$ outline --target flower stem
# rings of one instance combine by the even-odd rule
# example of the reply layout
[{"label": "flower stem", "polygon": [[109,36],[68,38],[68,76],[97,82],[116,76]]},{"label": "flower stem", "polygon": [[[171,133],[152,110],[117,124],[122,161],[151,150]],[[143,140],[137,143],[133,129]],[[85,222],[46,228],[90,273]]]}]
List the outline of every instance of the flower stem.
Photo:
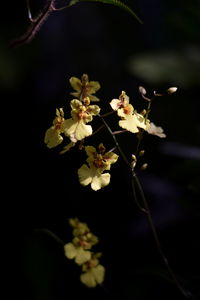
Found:
[{"label": "flower stem", "polygon": [[118,130],[120,131],[115,131],[111,133],[114,135],[120,134],[126,132],[127,132],[127,130]]},{"label": "flower stem", "polygon": [[[132,184],[133,192],[136,203],[141,210],[143,212],[146,214],[148,222],[150,226],[156,246],[165,266],[173,281],[176,285],[178,289],[184,297],[189,298],[192,296],[190,292],[185,290],[182,286],[178,280],[171,267],[162,249],[156,229],[153,220],[151,213],[149,209],[149,206],[144,194],[143,189],[137,176],[135,172],[132,168],[120,146],[116,138],[111,129],[107,123],[101,115],[99,115],[99,116],[104,124],[111,135],[120,154],[125,163],[128,167],[131,172],[132,178]],[[139,203],[138,198],[136,193],[135,186],[138,190],[143,204],[143,208]],[[149,101],[148,109],[150,109],[150,103]],[[139,145],[138,148],[139,150]]]},{"label": "flower stem", "polygon": [[113,111],[111,111],[102,115],[99,116],[101,117],[106,117],[114,113],[115,113],[114,109]]},{"label": "flower stem", "polygon": [[116,138],[111,129],[107,123],[101,115],[98,115],[101,119],[107,129],[111,135],[118,150],[121,155],[122,158],[127,166],[130,168],[130,164],[121,148]]},{"label": "flower stem", "polygon": [[157,247],[159,253],[171,277],[179,290],[182,294],[184,296],[187,298],[189,298],[191,297],[191,293],[183,288],[179,282],[170,265],[169,264],[168,260],[165,255],[162,249],[158,236],[152,217],[151,213],[149,209],[149,206],[144,194],[142,187],[138,178],[134,170],[132,170],[132,176],[136,186],[138,189],[140,193],[141,198],[143,203],[144,208],[141,208],[141,209],[147,216],[148,221]]}]

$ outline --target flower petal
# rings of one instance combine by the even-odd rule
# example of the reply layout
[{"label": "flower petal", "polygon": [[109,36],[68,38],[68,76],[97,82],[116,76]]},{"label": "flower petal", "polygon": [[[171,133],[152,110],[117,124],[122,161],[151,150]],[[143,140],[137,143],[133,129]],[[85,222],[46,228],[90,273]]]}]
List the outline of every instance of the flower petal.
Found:
[{"label": "flower petal", "polygon": [[91,272],[92,271],[89,271],[80,275],[80,281],[88,287],[92,287],[91,288],[96,286],[97,284],[93,275]]},{"label": "flower petal", "polygon": [[95,153],[97,153],[96,149],[94,148],[96,147],[90,146],[86,146],[85,148],[86,154],[89,156],[87,157],[92,157],[93,158]]},{"label": "flower petal", "polygon": [[92,179],[94,175],[94,171],[85,164],[83,165],[82,166],[82,167],[78,169],[79,182],[84,186],[86,186],[92,182]]},{"label": "flower petal", "polygon": [[90,125],[86,125],[83,120],[80,120],[77,125],[77,127],[75,133],[75,137],[77,140],[81,140],[88,136],[90,136],[92,133],[92,127]]},{"label": "flower petal", "polygon": [[93,178],[91,184],[91,188],[95,191],[96,191],[106,186],[110,183],[110,175],[109,173],[101,174],[100,174],[96,172],[96,174]]},{"label": "flower petal", "polygon": [[133,106],[130,104],[126,105],[125,107],[118,109],[117,113],[118,115],[119,116],[123,118],[127,118],[126,117],[133,114],[134,110]]},{"label": "flower petal", "polygon": [[70,105],[73,110],[78,110],[81,105],[82,107],[82,102],[77,99],[74,99],[70,101]]},{"label": "flower petal", "polygon": [[97,93],[95,92],[99,90],[101,86],[100,86],[99,82],[95,81],[91,81],[88,83],[89,89],[89,94]]},{"label": "flower petal", "polygon": [[72,259],[76,257],[77,253],[77,249],[76,248],[72,243],[67,243],[69,244],[64,245],[64,249],[65,255],[68,259]]},{"label": "flower petal", "polygon": [[101,265],[97,265],[96,267],[91,269],[91,271],[94,277],[96,282],[99,284],[101,284],[104,280],[105,272],[105,268]]},{"label": "flower petal", "polygon": [[86,125],[83,120],[73,120],[72,118],[64,121],[64,134],[69,137],[71,137],[73,138],[72,142],[74,142],[76,140],[81,140],[88,136],[92,134],[92,128],[90,125]]},{"label": "flower petal", "polygon": [[82,86],[81,80],[75,77],[71,77],[69,81],[73,89],[77,91],[78,92],[81,90]]},{"label": "flower petal", "polygon": [[90,105],[87,110],[89,113],[89,114],[94,115],[95,115],[99,114],[100,110],[100,107],[97,105]]},{"label": "flower petal", "polygon": [[166,136],[166,134],[164,132],[162,127],[158,126],[157,126],[153,123],[151,122],[147,128],[147,132],[150,134],[155,135],[161,138],[165,138]]},{"label": "flower petal", "polygon": [[81,247],[77,249],[77,253],[75,258],[75,262],[80,265],[81,265],[90,260],[91,258],[91,252],[83,249],[83,247],[82,249]]},{"label": "flower petal", "polygon": [[120,106],[121,102],[119,99],[113,99],[110,103],[111,106],[114,111],[118,110]]},{"label": "flower petal", "polygon": [[94,102],[99,102],[101,100],[99,98],[93,95],[89,95],[90,100]]},{"label": "flower petal", "polygon": [[139,131],[135,123],[135,119],[134,115],[129,115],[131,116],[127,116],[125,120],[120,120],[119,122],[119,126],[133,133],[137,133]]},{"label": "flower petal", "polygon": [[61,136],[59,131],[55,129],[54,125],[53,127],[49,128],[46,132],[45,134],[44,141],[46,143],[48,148],[52,148],[57,146],[62,143],[63,139],[63,137]]}]

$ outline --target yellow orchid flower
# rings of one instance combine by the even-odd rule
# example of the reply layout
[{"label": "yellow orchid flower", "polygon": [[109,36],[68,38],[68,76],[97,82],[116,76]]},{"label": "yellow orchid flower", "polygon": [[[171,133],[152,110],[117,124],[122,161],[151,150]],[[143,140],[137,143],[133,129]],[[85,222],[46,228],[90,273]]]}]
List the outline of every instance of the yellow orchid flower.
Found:
[{"label": "yellow orchid flower", "polygon": [[64,113],[62,108],[59,109],[56,109],[56,116],[53,122],[53,125],[48,129],[47,130],[45,134],[44,141],[48,148],[52,148],[62,143],[63,139],[63,138],[60,133],[64,133],[65,128],[65,124]]},{"label": "yellow orchid flower", "polygon": [[133,133],[135,133],[140,132],[138,128],[142,128],[145,130],[147,129],[147,125],[149,121],[145,119],[143,115],[136,112],[131,104],[129,104],[129,98],[123,90],[121,94],[118,99],[113,99],[110,103],[111,106],[113,110],[117,111],[118,116],[123,120],[119,120],[119,126]]},{"label": "yellow orchid flower", "polygon": [[64,245],[64,250],[65,256],[69,259],[75,259],[75,262],[80,265],[81,265],[91,259],[91,252],[84,249],[80,246],[76,247],[73,243],[66,243],[68,244]]},{"label": "yellow orchid flower", "polygon": [[103,280],[104,282],[105,272],[105,267],[100,264],[99,263],[98,259],[94,258],[91,259],[84,264],[83,263],[82,269],[84,273],[81,274],[80,277],[81,282],[87,286],[88,287],[93,288],[91,287],[96,287],[97,284],[102,284]]},{"label": "yellow orchid flower", "polygon": [[[69,137],[72,143],[73,142],[74,143],[85,138],[86,137],[91,135],[92,133],[92,128],[90,125],[86,125],[86,123],[91,122],[94,116],[98,114],[99,114],[100,110],[99,106],[95,105],[83,105],[83,103],[79,100],[75,99],[70,102],[72,110],[71,109],[71,114],[72,118],[65,120],[64,123],[65,130],[64,131],[65,135]],[[86,100],[88,100],[87,97]]]},{"label": "yellow orchid flower", "polygon": [[127,106],[129,103],[129,97],[127,96],[125,91],[122,91],[121,96],[120,94],[119,99],[113,99],[110,103],[111,106],[113,110],[117,111],[120,108]]},{"label": "yellow orchid flower", "polygon": [[118,159],[118,155],[112,152],[107,152],[106,154],[103,144],[99,144],[99,152],[96,151],[95,147],[91,146],[86,146],[85,148],[86,154],[87,152],[88,157],[87,161],[88,165],[84,164],[78,171],[79,180],[82,185],[85,186],[91,184],[91,188],[96,191],[106,186],[110,183],[110,174],[108,173],[101,174],[106,170],[110,170],[111,164],[115,163]]},{"label": "yellow orchid flower", "polygon": [[81,78],[81,80],[76,77],[71,77],[70,80],[69,79],[71,85],[76,92],[71,92],[70,94],[76,97],[82,101],[85,97],[89,97],[91,101],[99,101],[99,99],[95,96],[93,94],[100,89],[100,85],[99,82],[95,81],[89,81],[88,75],[87,74],[83,74]]}]

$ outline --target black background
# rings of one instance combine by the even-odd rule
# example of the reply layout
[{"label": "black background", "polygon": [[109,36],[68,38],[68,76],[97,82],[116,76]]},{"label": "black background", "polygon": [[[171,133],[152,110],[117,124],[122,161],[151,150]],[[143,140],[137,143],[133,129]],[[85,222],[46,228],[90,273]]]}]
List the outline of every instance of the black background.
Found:
[{"label": "black background", "polygon": [[[28,26],[26,3],[22,1],[8,3],[1,8],[0,79],[2,111],[2,199],[3,231],[6,236],[5,248],[10,266],[6,268],[10,291],[15,293],[16,297],[33,300],[43,299],[64,299],[85,297],[89,299],[155,299],[184,298],[169,278],[155,245],[150,228],[143,213],[139,211],[132,196],[130,177],[125,166],[121,160],[111,168],[111,182],[109,186],[97,192],[91,191],[89,187],[81,187],[78,182],[77,171],[84,161],[85,154],[75,149],[62,156],[58,155],[59,149],[49,150],[43,142],[45,132],[51,125],[57,107],[62,107],[69,113],[68,105],[71,98],[69,80],[71,76],[79,77],[86,72],[92,80],[97,80],[102,84],[98,94],[101,99],[102,112],[108,112],[110,100],[118,97],[122,90],[126,91],[136,108],[141,109],[147,104],[138,96],[138,86],[143,85],[151,95],[154,90],[162,91],[171,86],[178,86],[178,92],[172,95],[160,98],[154,104],[151,114],[153,121],[164,128],[168,138],[164,140],[151,136],[146,136],[143,146],[147,152],[143,162],[148,162],[149,166],[147,170],[138,174],[143,186],[163,248],[173,269],[183,286],[191,291],[192,298],[200,296],[199,258],[200,242],[199,234],[200,216],[199,192],[200,170],[199,77],[200,70],[199,1],[143,1],[126,2],[134,9],[144,22],[143,26],[125,12],[116,7],[97,3],[82,3],[51,15],[31,43],[15,48],[9,47],[10,42],[25,32]],[[101,239],[97,249],[103,252],[102,263],[106,268],[105,286],[90,290],[79,284],[79,269],[71,262],[66,261],[61,244],[52,238],[44,229],[50,230],[66,243],[72,238],[67,218],[77,216],[81,221],[87,222],[91,230]],[[126,134],[118,138],[124,151],[130,155],[135,145],[132,135]],[[106,131],[102,131],[90,142],[97,146],[102,140],[110,149],[114,146]],[[36,13],[42,5],[42,1],[35,1],[31,8]],[[117,130],[113,118],[109,123]]]}]

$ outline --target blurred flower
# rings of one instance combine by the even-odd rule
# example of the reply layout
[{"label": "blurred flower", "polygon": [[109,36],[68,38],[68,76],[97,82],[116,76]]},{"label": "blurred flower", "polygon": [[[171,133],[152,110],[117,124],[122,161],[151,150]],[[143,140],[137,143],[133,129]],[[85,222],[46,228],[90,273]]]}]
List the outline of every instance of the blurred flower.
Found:
[{"label": "blurred flower", "polygon": [[155,135],[161,138],[165,138],[166,136],[166,135],[163,130],[162,127],[157,126],[153,123],[151,122],[147,128],[147,132],[150,134]]},{"label": "blurred flower", "polygon": [[75,259],[75,262],[80,265],[84,263],[89,260],[90,260],[91,256],[91,252],[83,249],[81,246],[77,247],[72,243],[67,243],[64,247],[65,256],[69,259]]},{"label": "blurred flower", "polygon": [[167,93],[170,94],[175,93],[176,92],[178,88],[176,87],[169,87],[171,88],[167,89]]},{"label": "blurred flower", "polygon": [[97,284],[101,284],[104,280],[105,274],[105,267],[100,264],[99,263],[98,259],[94,258],[93,258],[87,262],[84,265],[83,263],[82,269],[84,273],[82,275],[81,273],[80,279],[82,283],[89,287],[96,287]]},{"label": "blurred flower", "polygon": [[108,185],[110,181],[110,174],[108,173],[101,174],[106,170],[110,170],[111,164],[115,163],[117,161],[118,157],[119,156],[112,152],[105,152],[105,148],[102,143],[99,146],[99,154],[93,146],[87,146],[86,145],[85,150],[88,156],[87,161],[89,167],[85,164],[78,170],[78,174],[80,183],[85,186],[91,184],[91,188],[96,191]]},{"label": "blurred flower", "polygon": [[95,81],[89,81],[88,75],[87,74],[83,74],[81,78],[81,80],[75,77],[71,77],[70,80],[69,79],[71,85],[76,92],[73,92],[70,94],[76,97],[82,101],[85,97],[89,97],[91,101],[99,101],[99,99],[95,96],[91,94],[93,94],[100,89],[100,85],[99,82]]},{"label": "blurred flower", "polygon": [[92,134],[92,128],[90,125],[86,125],[86,123],[91,122],[94,116],[98,114],[99,114],[100,110],[99,106],[95,105],[83,105],[81,101],[75,99],[70,102],[72,110],[71,111],[71,116],[73,117],[64,121],[64,132],[66,136],[68,136],[73,143],[78,142],[76,141],[81,140],[88,136]]},{"label": "blurred flower", "polygon": [[45,134],[44,141],[48,148],[52,148],[55,147],[61,143],[62,143],[63,139],[63,138],[60,133],[64,133],[65,128],[65,124],[64,113],[62,108],[58,109],[56,109],[56,116],[53,122],[53,125],[47,130]]}]

